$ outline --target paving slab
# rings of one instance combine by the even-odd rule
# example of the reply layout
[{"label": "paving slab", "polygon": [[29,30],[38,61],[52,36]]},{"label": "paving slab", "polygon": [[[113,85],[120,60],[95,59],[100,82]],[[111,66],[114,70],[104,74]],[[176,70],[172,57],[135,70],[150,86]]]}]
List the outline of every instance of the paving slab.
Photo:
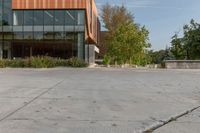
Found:
[{"label": "paving slab", "polygon": [[0,121],[0,133],[45,133],[43,132],[53,133],[131,133],[139,131],[153,124],[158,121],[165,119],[173,115],[194,107],[200,104],[200,90],[199,86],[200,76],[200,70],[165,70],[143,69],[123,69],[101,68],[90,69],[88,68],[82,69],[60,68],[53,69],[0,69],[0,119],[5,118]]},{"label": "paving slab", "polygon": [[199,133],[200,131],[200,109],[196,110],[195,111],[190,113],[190,114],[184,116],[175,121],[168,124],[162,127],[155,131],[155,133],[173,133],[171,132],[176,133]]}]

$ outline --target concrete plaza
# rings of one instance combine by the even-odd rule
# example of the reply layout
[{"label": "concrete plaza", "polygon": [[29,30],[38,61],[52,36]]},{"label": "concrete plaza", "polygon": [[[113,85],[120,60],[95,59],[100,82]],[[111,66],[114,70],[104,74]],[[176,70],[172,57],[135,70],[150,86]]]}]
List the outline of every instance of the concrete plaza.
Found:
[{"label": "concrete plaza", "polygon": [[[132,69],[90,68],[78,69],[66,68],[44,69],[0,69],[0,133],[132,133],[137,132],[154,124],[184,111],[200,105],[200,70],[168,70]],[[198,133],[200,130],[200,108],[189,114],[156,130],[155,133]]]}]

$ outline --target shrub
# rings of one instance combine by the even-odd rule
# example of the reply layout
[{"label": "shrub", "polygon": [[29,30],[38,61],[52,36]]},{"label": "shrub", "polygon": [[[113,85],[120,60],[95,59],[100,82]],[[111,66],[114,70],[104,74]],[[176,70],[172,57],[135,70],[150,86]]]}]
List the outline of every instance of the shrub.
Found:
[{"label": "shrub", "polygon": [[45,56],[41,57],[33,57],[25,59],[8,60],[0,60],[0,68],[10,67],[15,68],[46,68],[61,67],[87,67],[88,65],[84,61],[77,58],[72,58],[68,60],[59,59]]},{"label": "shrub", "polygon": [[8,66],[9,62],[8,60],[0,60],[0,68],[4,68]]},{"label": "shrub", "polygon": [[23,68],[25,67],[24,63],[25,65],[24,60],[18,59],[16,60],[11,60],[13,61],[10,60],[8,65],[7,66],[14,68],[19,68],[17,67]]},{"label": "shrub", "polygon": [[69,65],[68,66],[68,61],[66,60],[61,59],[57,59],[56,62],[56,66],[64,67],[68,67]]},{"label": "shrub", "polygon": [[111,63],[111,59],[110,56],[105,55],[103,61],[104,66],[105,65],[109,65]]},{"label": "shrub", "polygon": [[56,66],[56,59],[52,58],[53,57],[49,57],[43,56],[45,57],[31,57],[30,60],[30,67],[37,68],[51,68]]},{"label": "shrub", "polygon": [[88,64],[84,62],[84,61],[74,57],[70,59],[67,61],[68,66],[73,67],[87,67],[88,65]]}]

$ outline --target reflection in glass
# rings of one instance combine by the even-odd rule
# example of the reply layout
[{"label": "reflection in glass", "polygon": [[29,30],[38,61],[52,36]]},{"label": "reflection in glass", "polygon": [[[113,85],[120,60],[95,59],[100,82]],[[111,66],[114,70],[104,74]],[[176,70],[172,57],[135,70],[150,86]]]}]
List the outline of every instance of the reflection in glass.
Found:
[{"label": "reflection in glass", "polygon": [[54,11],[52,10],[45,10],[44,13],[44,25],[53,25],[54,21]]},{"label": "reflection in glass", "polygon": [[64,20],[65,12],[64,10],[56,10],[55,13],[55,25],[64,25],[65,19]]},{"label": "reflection in glass", "polygon": [[46,40],[50,40],[54,39],[54,32],[44,32],[44,39]]},{"label": "reflection in glass", "polygon": [[16,26],[22,26],[23,24],[23,11],[14,11],[13,14],[13,25]]},{"label": "reflection in glass", "polygon": [[12,40],[13,38],[13,33],[11,32],[4,32],[4,39],[7,40]]},{"label": "reflection in glass", "polygon": [[80,25],[84,25],[85,21],[85,11],[81,10],[79,11],[77,11],[77,24]]},{"label": "reflection in glass", "polygon": [[[2,26],[3,25],[2,21],[3,13],[3,0],[0,0],[0,26]],[[0,28],[1,28],[2,27],[0,27]]]},{"label": "reflection in glass", "polygon": [[42,40],[43,38],[43,32],[34,32],[34,39],[37,40]]},{"label": "reflection in glass", "polygon": [[[40,55],[48,53],[49,56],[56,57],[65,58],[69,58],[73,56],[76,56],[82,59],[84,58],[84,43],[85,37],[84,39],[85,14],[85,10],[12,10],[11,5],[11,0],[4,0],[5,4],[3,5],[0,0],[0,27],[4,22],[4,26],[0,28],[0,39],[3,39],[8,42],[13,44],[12,51],[18,51],[16,53],[17,57],[23,57],[33,55]],[[2,15],[1,6],[5,9]],[[26,52],[26,47],[30,47],[32,47]],[[15,54],[15,52],[12,53]]]},{"label": "reflection in glass", "polygon": [[33,33],[31,32],[24,32],[24,39],[27,40],[32,40],[33,38]]},{"label": "reflection in glass", "polygon": [[65,38],[66,38],[66,42],[69,43],[70,43],[74,42],[75,36],[74,35],[76,34],[67,32]]},{"label": "reflection in glass", "polygon": [[55,40],[61,40],[65,39],[64,32],[54,32],[55,34]]},{"label": "reflection in glass", "polygon": [[43,11],[41,10],[35,10],[34,13],[34,19],[33,17],[34,21],[34,25],[43,25],[44,21],[42,20],[44,20]]},{"label": "reflection in glass", "polygon": [[27,26],[32,26],[33,24],[33,11],[31,10],[25,10],[24,13],[24,25]]},{"label": "reflection in glass", "polygon": [[4,0],[3,3],[4,1],[3,6],[3,25],[7,25],[12,26],[12,0]]},{"label": "reflection in glass", "polygon": [[14,40],[22,40],[23,38],[23,32],[15,32],[14,35]]},{"label": "reflection in glass", "polygon": [[73,10],[66,10],[65,13],[65,25],[75,25],[76,19],[75,15],[75,11]]}]

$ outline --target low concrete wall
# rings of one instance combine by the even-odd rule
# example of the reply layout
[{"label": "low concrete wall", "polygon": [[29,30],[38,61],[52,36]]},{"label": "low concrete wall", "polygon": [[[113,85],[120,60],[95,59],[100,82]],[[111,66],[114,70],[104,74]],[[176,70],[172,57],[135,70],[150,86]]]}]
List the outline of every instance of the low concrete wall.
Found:
[{"label": "low concrete wall", "polygon": [[169,60],[165,61],[165,68],[170,69],[200,69],[200,60]]}]

